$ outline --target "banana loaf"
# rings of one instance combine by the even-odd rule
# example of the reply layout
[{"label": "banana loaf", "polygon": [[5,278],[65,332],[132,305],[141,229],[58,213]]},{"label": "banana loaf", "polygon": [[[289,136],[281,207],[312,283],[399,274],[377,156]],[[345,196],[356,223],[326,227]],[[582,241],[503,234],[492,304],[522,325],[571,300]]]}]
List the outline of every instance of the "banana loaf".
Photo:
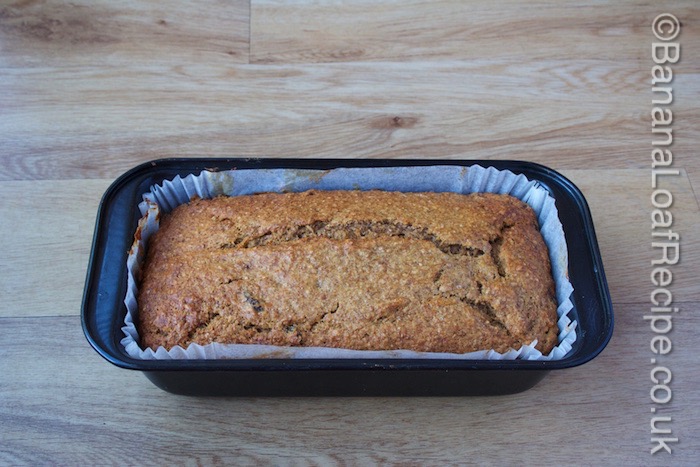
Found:
[{"label": "banana loaf", "polygon": [[499,194],[411,193],[376,191],[309,191],[298,193],[271,193],[190,201],[162,217],[159,230],[150,238],[138,295],[138,326],[142,347],[154,348],[218,342],[291,346],[315,346],[367,350],[407,349],[416,351],[462,353],[490,348],[500,352],[537,340],[537,349],[547,354],[557,342],[557,309],[548,253],[532,208],[516,198]]}]

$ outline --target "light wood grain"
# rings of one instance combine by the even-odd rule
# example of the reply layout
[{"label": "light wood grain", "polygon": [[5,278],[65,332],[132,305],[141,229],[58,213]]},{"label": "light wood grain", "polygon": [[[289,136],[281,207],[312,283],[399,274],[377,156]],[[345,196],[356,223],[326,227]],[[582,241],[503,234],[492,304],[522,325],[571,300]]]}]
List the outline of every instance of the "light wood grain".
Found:
[{"label": "light wood grain", "polygon": [[[511,1],[491,2],[448,0],[436,1],[362,1],[348,3],[306,1],[289,3],[283,0],[253,0],[251,12],[251,61],[269,63],[385,60],[390,59],[414,60],[469,59],[514,60],[520,62],[533,62],[556,59],[635,60],[645,56],[652,39],[650,25],[656,15],[669,11],[681,18],[697,17],[700,10],[693,0],[657,2],[578,2],[553,0],[530,2]],[[690,48],[698,50],[700,45],[697,35],[685,35],[682,40]],[[684,25],[693,27],[689,20]]]},{"label": "light wood grain", "polygon": [[[482,60],[472,62],[364,63],[280,66],[216,66],[200,63],[167,66],[52,68],[45,70],[26,69],[5,71],[5,104],[0,115],[0,144],[6,148],[0,155],[0,179],[74,178],[77,170],[88,178],[113,178],[142,161],[169,156],[320,157],[525,159],[561,168],[585,168],[591,164],[601,168],[649,167],[651,146],[650,105],[647,68],[605,62],[579,61],[563,67],[555,63],[511,64]],[[695,141],[700,140],[699,111],[691,98],[677,101],[673,110],[679,115],[675,148],[682,165],[690,163]],[[700,73],[677,90],[688,95],[700,95]]]},{"label": "light wood grain", "polygon": [[0,270],[3,276],[0,282],[0,316],[75,315],[80,314],[80,306],[98,205],[102,195],[111,181],[105,180],[88,180],[72,181],[61,180],[41,183],[14,181],[0,182],[0,237],[11,241],[12,246],[0,258]]},{"label": "light wood grain", "polygon": [[[0,272],[0,464],[54,465],[147,464],[420,464],[425,465],[484,464],[699,465],[700,370],[695,351],[698,331],[700,242],[700,124],[700,6],[692,0],[643,1],[535,1],[269,1],[209,0],[205,2],[13,0],[0,3],[0,234],[6,241]],[[541,384],[523,394],[497,398],[387,399],[234,399],[186,398],[164,393],[139,374],[113,367],[90,348],[80,328],[79,310],[96,211],[102,193],[117,176],[143,161],[168,156],[342,157],[527,159],[561,170],[582,189],[590,205],[614,303],[616,331],[604,353],[583,366],[550,374]],[[681,439],[672,456],[650,456],[650,330],[643,317],[650,307],[650,196],[652,18],[666,11],[681,19],[682,60],[674,66],[674,166],[683,172],[673,182],[675,227],[681,234],[682,253],[671,288],[680,312],[674,316],[673,351],[660,362],[673,370],[673,401],[659,413],[673,416],[673,432]]]},{"label": "light wood grain", "polygon": [[[0,408],[1,463],[108,463],[116,459],[127,460],[137,452],[139,464],[170,464],[188,460],[206,463],[289,463],[299,459],[319,463],[414,462],[440,464],[463,461],[518,464],[567,463],[572,459],[621,458],[628,464],[655,465],[649,454],[650,331],[641,317],[646,311],[642,306],[624,305],[616,309],[616,334],[603,354],[582,367],[550,373],[538,386],[524,393],[504,397],[457,398],[219,399],[173,396],[158,389],[138,373],[113,367],[91,350],[81,333],[77,317],[0,318],[0,371],[13,377],[3,378]],[[674,373],[674,398],[663,413],[674,417],[673,430],[682,440],[673,459],[676,465],[700,462],[700,439],[694,435],[700,414],[690,408],[700,381],[700,368],[693,350],[699,317],[693,312],[700,304],[686,303],[673,336],[675,347],[667,362]],[[45,351],[58,345],[60,352]]]},{"label": "light wood grain", "polygon": [[102,0],[91,1],[27,0],[3,2],[0,6],[0,66],[11,68],[29,67],[47,71],[46,66],[95,66],[123,65],[136,62],[151,63],[181,63],[193,60],[205,60],[211,63],[247,63],[249,50],[249,2],[237,0],[206,0],[195,3],[179,0],[168,2],[150,2],[128,1],[116,3]]}]

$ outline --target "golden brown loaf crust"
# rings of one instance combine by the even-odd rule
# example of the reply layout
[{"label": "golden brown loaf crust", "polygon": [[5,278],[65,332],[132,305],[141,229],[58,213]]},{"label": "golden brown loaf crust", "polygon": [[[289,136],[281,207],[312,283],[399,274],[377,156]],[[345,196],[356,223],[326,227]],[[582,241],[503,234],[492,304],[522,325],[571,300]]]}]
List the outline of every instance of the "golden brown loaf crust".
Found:
[{"label": "golden brown loaf crust", "polygon": [[547,354],[557,342],[557,308],[548,254],[531,207],[511,196],[491,194],[417,193],[342,191],[309,191],[301,193],[267,194],[190,201],[163,218],[159,231],[150,239],[139,295],[139,330],[144,348],[186,346],[190,343],[256,343],[287,346],[315,346],[374,350],[397,349],[461,353],[486,349],[504,351],[538,339],[538,349]]}]

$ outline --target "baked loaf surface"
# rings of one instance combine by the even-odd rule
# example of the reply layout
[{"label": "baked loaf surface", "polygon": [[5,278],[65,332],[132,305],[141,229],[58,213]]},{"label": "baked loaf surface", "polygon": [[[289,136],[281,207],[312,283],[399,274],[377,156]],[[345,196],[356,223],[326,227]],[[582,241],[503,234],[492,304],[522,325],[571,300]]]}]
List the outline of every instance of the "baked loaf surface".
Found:
[{"label": "baked loaf surface", "polygon": [[273,193],[190,201],[162,219],[159,231],[150,238],[140,286],[138,320],[142,346],[154,349],[194,343],[255,343],[288,346],[315,346],[370,350],[407,349],[419,351],[461,353],[492,348],[500,352],[538,340],[537,348],[547,354],[557,342],[557,308],[548,254],[532,208],[512,196],[495,194],[409,193],[375,191],[309,191],[301,193],[277,194]]}]

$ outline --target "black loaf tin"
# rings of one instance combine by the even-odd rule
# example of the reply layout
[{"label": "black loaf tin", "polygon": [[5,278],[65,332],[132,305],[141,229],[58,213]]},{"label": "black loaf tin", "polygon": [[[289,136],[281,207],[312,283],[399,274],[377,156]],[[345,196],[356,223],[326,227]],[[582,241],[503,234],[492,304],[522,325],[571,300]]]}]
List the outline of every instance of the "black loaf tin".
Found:
[{"label": "black loaf tin", "polygon": [[[169,392],[188,395],[272,396],[295,395],[365,395],[424,396],[498,395],[517,393],[531,388],[550,371],[574,367],[587,362],[600,353],[610,340],[613,328],[613,314],[611,301],[589,209],[580,190],[559,173],[541,165],[519,161],[450,160],[312,159],[270,159],[183,158],[158,160],[141,165],[120,176],[106,191],[99,207],[82,306],[82,326],[87,339],[96,351],[110,362],[120,367],[140,371],[157,386]],[[151,186],[180,175],[197,174],[204,170],[240,170],[270,168],[311,169],[330,169],[342,167],[390,167],[431,165],[482,166],[511,171],[537,181],[555,198],[568,246],[570,280],[574,288],[570,317],[578,322],[577,340],[565,358],[554,361],[505,361],[414,359],[288,359],[202,360],[138,360],[129,356],[120,343],[126,309],[124,302],[127,284],[127,257],[140,216],[137,206]]]}]

